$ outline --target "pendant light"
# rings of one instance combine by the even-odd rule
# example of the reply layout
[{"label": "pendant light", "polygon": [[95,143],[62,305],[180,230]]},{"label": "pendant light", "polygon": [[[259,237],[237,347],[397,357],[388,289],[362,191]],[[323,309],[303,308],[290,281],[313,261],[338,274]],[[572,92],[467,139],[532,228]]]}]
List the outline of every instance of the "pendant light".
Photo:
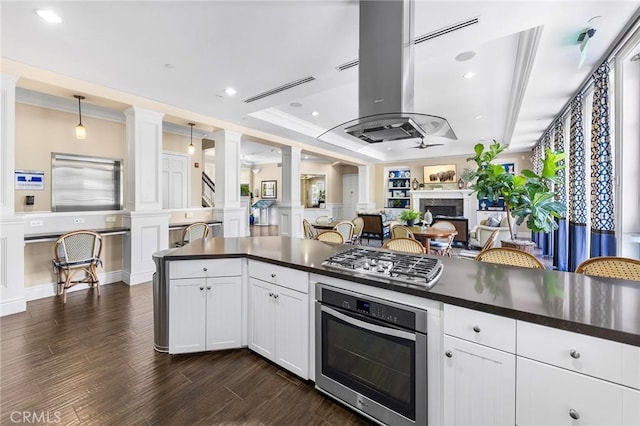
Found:
[{"label": "pendant light", "polygon": [[79,122],[79,124],[75,127],[76,137],[77,139],[84,140],[86,139],[86,130],[82,123],[81,110],[81,100],[86,98],[84,96],[76,95],[73,96],[78,99]]},{"label": "pendant light", "polygon": [[194,123],[188,123],[188,124],[190,127],[191,135],[190,140],[191,138],[191,142],[188,148],[188,151],[189,155],[193,155],[195,152],[195,148],[193,144],[193,126],[196,124]]}]

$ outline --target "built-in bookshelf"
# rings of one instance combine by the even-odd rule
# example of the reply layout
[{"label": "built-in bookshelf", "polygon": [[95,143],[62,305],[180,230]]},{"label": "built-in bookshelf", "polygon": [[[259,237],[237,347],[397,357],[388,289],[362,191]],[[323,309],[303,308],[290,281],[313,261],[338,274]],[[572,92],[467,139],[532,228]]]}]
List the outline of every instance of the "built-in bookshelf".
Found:
[{"label": "built-in bookshelf", "polygon": [[385,168],[385,174],[386,178],[385,181],[386,201],[385,205],[387,208],[408,209],[410,206],[411,175],[409,167],[397,167],[393,168]]}]

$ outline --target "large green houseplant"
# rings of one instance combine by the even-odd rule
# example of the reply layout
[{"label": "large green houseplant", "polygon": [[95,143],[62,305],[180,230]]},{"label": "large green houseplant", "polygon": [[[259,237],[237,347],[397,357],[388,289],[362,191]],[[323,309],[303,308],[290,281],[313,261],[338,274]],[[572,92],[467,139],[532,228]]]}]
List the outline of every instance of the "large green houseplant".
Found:
[{"label": "large green houseplant", "polygon": [[519,175],[507,173],[502,165],[495,163],[496,157],[505,150],[506,146],[494,141],[486,150],[484,145],[480,143],[474,147],[475,155],[467,160],[476,162],[477,168],[472,174],[476,181],[470,188],[476,192],[479,200],[487,199],[494,202],[503,197],[512,241],[516,239],[514,233],[514,227],[511,222],[511,217],[514,216],[518,225],[526,221],[527,228],[534,232],[551,232],[557,228],[556,218],[560,217],[566,212],[566,207],[555,199],[556,194],[553,190],[553,185],[561,183],[558,177],[558,171],[564,166],[558,165],[565,157],[565,153],[555,153],[547,148],[542,163],[542,171],[539,175],[530,170],[523,170]]}]

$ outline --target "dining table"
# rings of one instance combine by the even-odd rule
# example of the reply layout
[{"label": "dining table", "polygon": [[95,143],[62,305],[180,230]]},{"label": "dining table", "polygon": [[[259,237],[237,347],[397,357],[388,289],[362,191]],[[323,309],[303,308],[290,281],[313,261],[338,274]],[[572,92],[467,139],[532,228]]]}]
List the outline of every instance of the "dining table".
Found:
[{"label": "dining table", "polygon": [[430,240],[437,238],[447,238],[457,235],[457,231],[453,230],[439,229],[431,227],[412,226],[407,228],[413,233],[416,240],[420,241],[425,248],[426,254],[430,254]]},{"label": "dining table", "polygon": [[330,222],[312,222],[311,224],[315,229],[320,230],[332,230],[335,226],[336,225],[342,221],[340,220],[334,220]]}]

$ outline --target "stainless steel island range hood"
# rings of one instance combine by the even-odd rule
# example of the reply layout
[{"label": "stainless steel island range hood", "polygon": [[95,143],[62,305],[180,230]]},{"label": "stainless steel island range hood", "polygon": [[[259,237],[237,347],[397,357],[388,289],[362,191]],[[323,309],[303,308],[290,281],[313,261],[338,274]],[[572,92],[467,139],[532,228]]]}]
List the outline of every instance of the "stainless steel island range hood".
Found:
[{"label": "stainless steel island range hood", "polygon": [[445,118],[414,112],[414,77],[413,34],[414,0],[384,1],[360,0],[359,8],[359,118],[342,124],[331,129],[319,136],[319,140],[328,135],[350,135],[368,143],[373,143],[412,139],[422,139],[426,136],[436,136],[452,139],[458,139]]}]

